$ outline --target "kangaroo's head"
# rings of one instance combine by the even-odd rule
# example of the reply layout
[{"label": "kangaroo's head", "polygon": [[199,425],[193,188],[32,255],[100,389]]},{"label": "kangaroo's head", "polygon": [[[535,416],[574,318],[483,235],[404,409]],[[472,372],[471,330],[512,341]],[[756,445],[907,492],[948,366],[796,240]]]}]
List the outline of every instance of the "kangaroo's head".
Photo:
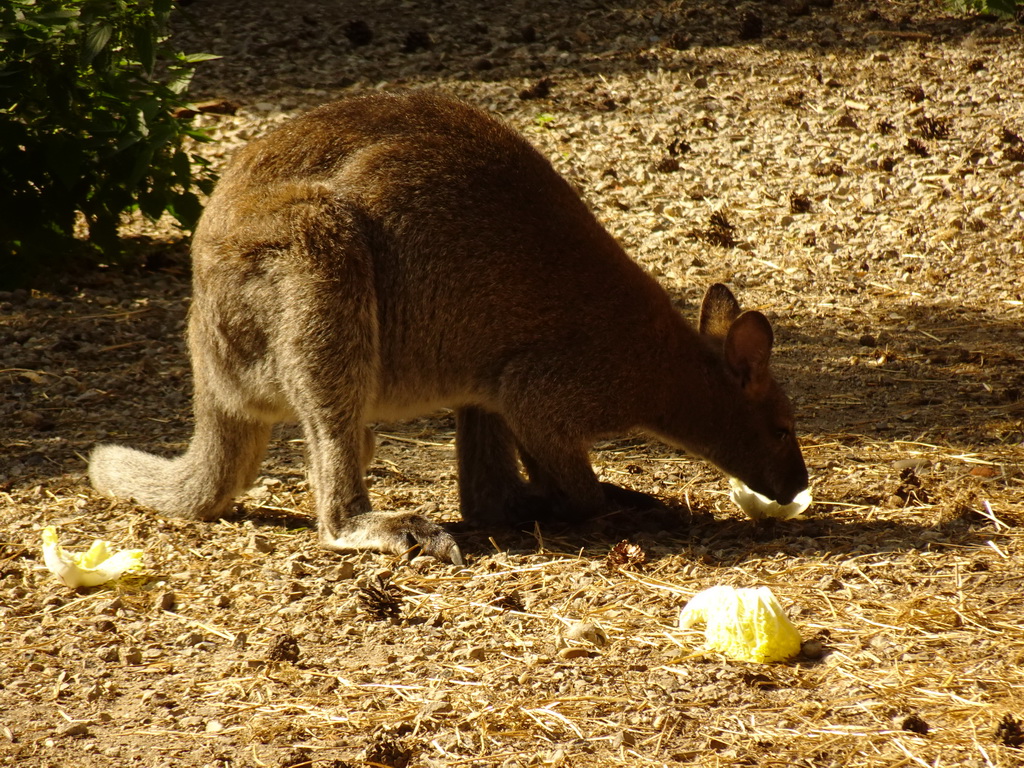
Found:
[{"label": "kangaroo's head", "polygon": [[705,342],[720,350],[721,365],[714,385],[719,391],[712,393],[713,410],[711,430],[706,437],[702,452],[706,458],[730,475],[738,478],[755,491],[782,504],[787,504],[808,485],[808,474],[795,433],[793,412],[788,398],[771,374],[769,363],[774,337],[770,322],[758,311],[741,312],[738,302],[726,286],[714,283],[708,290],[701,306],[699,330]]}]

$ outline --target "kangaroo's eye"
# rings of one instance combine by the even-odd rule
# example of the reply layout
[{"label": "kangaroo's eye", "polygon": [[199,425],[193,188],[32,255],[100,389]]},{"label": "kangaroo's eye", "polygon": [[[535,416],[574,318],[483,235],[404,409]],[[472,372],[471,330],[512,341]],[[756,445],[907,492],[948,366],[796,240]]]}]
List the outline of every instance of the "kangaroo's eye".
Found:
[{"label": "kangaroo's eye", "polygon": [[787,428],[780,428],[776,430],[776,436],[779,441],[784,441],[790,439],[792,436],[792,431]]}]

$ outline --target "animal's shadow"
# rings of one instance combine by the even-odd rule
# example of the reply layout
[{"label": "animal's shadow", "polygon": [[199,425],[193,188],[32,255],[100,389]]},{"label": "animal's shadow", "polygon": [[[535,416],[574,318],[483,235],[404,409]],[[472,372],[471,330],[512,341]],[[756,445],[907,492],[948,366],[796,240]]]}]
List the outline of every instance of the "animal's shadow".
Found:
[{"label": "animal's shadow", "polygon": [[[729,67],[728,60],[714,55],[716,50],[755,45],[775,51],[857,51],[909,47],[931,37],[958,41],[984,30],[993,18],[976,16],[953,18],[940,13],[917,14],[893,10],[860,9],[858,3],[758,3],[755,8],[712,0],[691,0],[677,4],[636,3],[625,0],[596,4],[526,0],[512,4],[490,0],[471,4],[367,2],[355,6],[310,0],[294,0],[282,8],[262,3],[196,3],[171,18],[182,41],[219,57],[199,70],[195,86],[206,89],[208,76],[222,89],[229,82],[250,99],[269,85],[298,92],[311,89],[339,90],[360,79],[413,82],[433,79],[441,66],[456,79],[468,78],[495,81],[531,73],[543,84],[524,91],[522,99],[544,98],[561,77],[575,78],[580,70],[609,77],[625,72],[686,71],[696,78]],[[320,71],[290,75],[283,63],[294,58],[296,45],[317,45]],[[294,25],[279,23],[283,11],[291,18],[309,19],[304,41],[296,41]],[[614,109],[616,104],[595,97],[593,108]],[[509,51],[529,51],[529,61],[519,62]],[[624,30],[642,30],[620,42],[616,38]],[[247,34],[230,34],[237,27]],[[254,46],[253,29],[260,43]]]},{"label": "animal's shadow", "polygon": [[836,556],[923,550],[949,546],[984,549],[991,534],[983,520],[955,519],[936,527],[912,521],[872,520],[853,520],[823,513],[798,520],[749,520],[737,518],[718,518],[706,512],[674,515],[671,510],[652,513],[625,512],[579,526],[550,525],[486,530],[473,529],[459,523],[452,528],[465,555],[480,556],[500,550],[509,553],[558,552],[596,559],[607,557],[620,542],[626,541],[641,546],[649,559],[691,553],[705,565],[716,567],[733,567],[753,556],[780,555],[796,558],[829,555]]},{"label": "animal's shadow", "polygon": [[[670,504],[660,508],[641,511],[633,509],[615,511],[593,520],[576,523],[527,522],[483,529],[461,521],[445,525],[469,561],[499,552],[507,554],[559,553],[594,560],[605,559],[623,540],[639,546],[649,559],[692,553],[704,566],[733,567],[753,556],[780,555],[796,558],[827,554],[841,557],[932,549],[946,545],[964,549],[985,549],[991,536],[990,521],[966,516],[933,526],[910,520],[854,520],[812,510],[806,518],[793,520],[755,520],[716,517],[705,510],[693,510]],[[316,529],[316,521],[303,513],[256,507],[248,511],[238,506],[230,518],[248,520],[257,526],[289,529]]]}]

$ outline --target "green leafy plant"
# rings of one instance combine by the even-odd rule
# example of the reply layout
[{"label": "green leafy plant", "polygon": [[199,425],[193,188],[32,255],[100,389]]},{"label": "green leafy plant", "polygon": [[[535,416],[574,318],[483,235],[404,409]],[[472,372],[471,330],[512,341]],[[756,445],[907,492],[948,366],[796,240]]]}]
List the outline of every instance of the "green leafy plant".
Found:
[{"label": "green leafy plant", "polygon": [[546,113],[542,113],[537,116],[534,119],[535,124],[540,128],[550,128],[552,123],[556,120],[556,116]]},{"label": "green leafy plant", "polygon": [[974,13],[993,14],[1005,16],[1014,16],[1024,9],[1024,1],[1020,0],[947,0],[947,6],[959,13]]},{"label": "green leafy plant", "polygon": [[173,0],[3,0],[0,4],[0,286],[18,285],[43,271],[80,263],[114,262],[122,252],[117,229],[123,213],[136,209],[154,220],[167,211],[186,229],[193,227],[202,208],[196,191],[208,191],[214,180],[204,161],[182,147],[185,136],[201,141],[207,138],[173,113],[188,103],[185,94],[197,63],[215,57],[174,52],[168,42],[168,23]]}]

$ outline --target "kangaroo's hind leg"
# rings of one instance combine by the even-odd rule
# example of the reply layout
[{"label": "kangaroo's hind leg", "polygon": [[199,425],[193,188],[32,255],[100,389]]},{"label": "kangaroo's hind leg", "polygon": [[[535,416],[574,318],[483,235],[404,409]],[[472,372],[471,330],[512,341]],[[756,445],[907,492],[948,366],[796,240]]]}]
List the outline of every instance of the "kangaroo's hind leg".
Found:
[{"label": "kangaroo's hind leg", "polygon": [[602,419],[587,421],[602,408],[589,404],[587,386],[580,386],[579,371],[575,363],[542,347],[521,356],[507,365],[503,373],[499,395],[500,409],[511,433],[532,487],[537,488],[547,499],[554,518],[569,522],[593,519],[617,509],[648,509],[659,505],[653,497],[599,481],[590,462],[589,451],[594,437],[609,429]]},{"label": "kangaroo's hind leg", "polygon": [[283,394],[303,429],[309,466],[308,475],[315,501],[321,546],[333,551],[373,550],[395,554],[423,552],[461,565],[462,555],[451,535],[434,522],[415,514],[372,511],[364,479],[365,466],[372,455],[366,425],[369,407],[376,397],[380,373],[378,316],[371,254],[357,219],[341,202],[331,201],[311,201],[296,212],[295,232],[299,233],[293,264],[280,288],[289,296],[283,307],[274,346]]},{"label": "kangaroo's hind leg", "polygon": [[552,504],[539,486],[526,482],[519,468],[515,438],[502,416],[479,407],[463,407],[456,411],[457,434],[456,443],[458,465],[460,503],[463,519],[469,524],[484,528],[535,520],[544,520],[552,516]]},{"label": "kangaroo's hind leg", "polygon": [[[308,475],[316,506],[320,542],[326,549],[343,552],[369,549],[394,554],[411,554],[420,551],[461,565],[461,553],[453,538],[437,524],[417,514],[372,511],[364,477],[366,463],[372,454],[368,449],[368,433],[362,417],[365,385],[355,371],[335,371],[328,374],[329,386],[325,386],[323,369],[316,365],[309,366],[299,363],[290,371],[286,380],[286,391],[299,417],[304,435],[309,466]],[[352,355],[345,355],[348,362],[352,362]]]},{"label": "kangaroo's hind leg", "polygon": [[[593,514],[584,509],[574,509],[572,501],[560,491],[560,481],[536,458],[520,445],[519,450],[520,457],[532,484],[539,489],[544,489],[554,516],[575,519]],[[662,508],[662,504],[655,496],[603,481],[599,483],[608,511],[619,509],[642,511]]]}]

